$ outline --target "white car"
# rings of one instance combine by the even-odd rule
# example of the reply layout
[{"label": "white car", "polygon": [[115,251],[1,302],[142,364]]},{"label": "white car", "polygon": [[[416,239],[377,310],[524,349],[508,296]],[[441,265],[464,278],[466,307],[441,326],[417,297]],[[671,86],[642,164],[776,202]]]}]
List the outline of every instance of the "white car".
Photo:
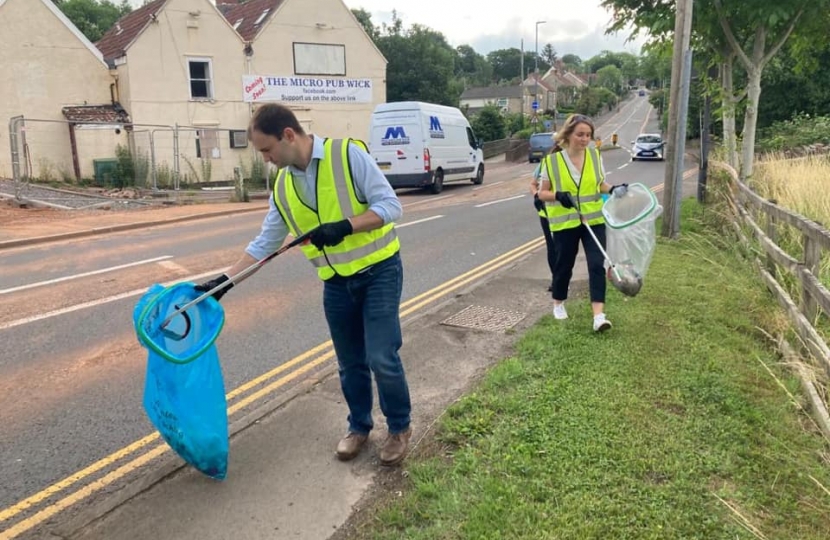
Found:
[{"label": "white car", "polygon": [[648,133],[644,133],[637,136],[636,140],[632,142],[633,146],[632,151],[632,161],[643,160],[656,160],[663,161],[665,156],[663,156],[665,144],[660,134]]}]

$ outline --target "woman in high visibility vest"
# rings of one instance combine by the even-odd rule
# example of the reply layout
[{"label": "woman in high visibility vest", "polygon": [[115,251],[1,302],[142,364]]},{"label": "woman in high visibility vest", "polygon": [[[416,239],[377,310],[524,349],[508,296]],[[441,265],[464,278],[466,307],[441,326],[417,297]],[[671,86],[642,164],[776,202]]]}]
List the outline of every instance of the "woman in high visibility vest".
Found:
[{"label": "woman in high visibility vest", "polygon": [[606,182],[604,169],[598,149],[588,147],[594,139],[594,124],[587,116],[576,114],[570,116],[556,136],[557,146],[551,154],[545,158],[540,175],[541,183],[539,198],[547,203],[550,230],[553,234],[556,255],[552,295],[554,303],[553,314],[558,321],[568,318],[564,303],[567,298],[572,272],[581,242],[586,255],[589,278],[589,288],[593,314],[593,330],[599,332],[610,329],[611,325],[604,312],[606,287],[604,257],[585,227],[590,227],[605,248],[605,224],[601,211],[604,193],[619,197],[623,196],[627,189],[627,183],[613,186]]}]

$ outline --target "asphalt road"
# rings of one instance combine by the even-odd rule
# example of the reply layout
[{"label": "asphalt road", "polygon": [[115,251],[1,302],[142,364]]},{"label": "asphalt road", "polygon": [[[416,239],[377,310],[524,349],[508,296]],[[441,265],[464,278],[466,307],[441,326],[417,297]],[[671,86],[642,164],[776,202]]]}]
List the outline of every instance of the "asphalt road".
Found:
[{"label": "asphalt road", "polygon": [[[32,516],[54,513],[80,502],[87,503],[135,477],[125,474],[113,481],[104,476],[122,464],[124,457],[146,451],[147,444],[113,455],[154,432],[141,406],[147,352],[136,343],[131,314],[136,302],[152,283],[205,279],[229,267],[258,230],[262,215],[243,214],[0,252],[0,336],[2,351],[0,366],[0,539],[4,528]],[[398,225],[405,271],[403,299],[412,302],[411,317],[421,309],[414,299],[500,255],[542,236],[527,188],[534,165],[501,163],[490,165],[483,185],[448,184],[440,195],[401,189],[404,216]],[[217,343],[233,420],[297,383],[301,376],[267,391],[269,384],[288,373],[292,360],[324,345],[329,338],[321,306],[322,284],[298,250],[286,252],[223,299],[227,323]],[[616,132],[622,147],[604,151],[603,158],[610,183],[641,182],[653,188],[663,183],[663,162],[630,162],[629,143],[640,131],[657,131],[656,116],[645,98],[634,97],[597,130],[605,142]],[[446,295],[431,293],[423,302],[440,302]],[[273,370],[285,366],[281,375]]]}]

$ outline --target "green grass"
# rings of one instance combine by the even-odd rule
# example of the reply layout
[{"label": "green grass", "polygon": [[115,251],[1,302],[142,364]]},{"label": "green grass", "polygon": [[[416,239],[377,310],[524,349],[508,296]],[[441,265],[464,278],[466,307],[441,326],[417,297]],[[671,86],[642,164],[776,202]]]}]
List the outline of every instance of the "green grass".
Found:
[{"label": "green grass", "polygon": [[515,355],[494,366],[480,386],[449,409],[440,422],[432,454],[407,461],[408,483],[402,496],[379,501],[373,518],[358,527],[359,537],[379,539],[753,539],[830,539],[830,495],[818,483],[830,490],[830,450],[782,387],[799,396],[799,382],[780,366],[761,329],[781,329],[781,316],[749,266],[736,258],[728,244],[703,221],[694,202],[685,201],[681,240],[661,241],[639,297],[627,300],[611,292],[607,311],[616,327],[602,336],[591,333],[589,307],[585,299],[569,301],[569,321],[560,322],[547,315],[518,342]]}]

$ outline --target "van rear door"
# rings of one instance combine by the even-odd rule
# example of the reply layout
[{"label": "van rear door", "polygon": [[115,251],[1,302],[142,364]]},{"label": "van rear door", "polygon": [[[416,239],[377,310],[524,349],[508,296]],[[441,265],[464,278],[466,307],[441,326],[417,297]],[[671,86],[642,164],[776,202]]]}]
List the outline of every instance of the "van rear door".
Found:
[{"label": "van rear door", "polygon": [[424,141],[417,111],[392,111],[373,114],[370,138],[370,152],[393,187],[413,187],[417,185],[423,185],[424,161]]}]

